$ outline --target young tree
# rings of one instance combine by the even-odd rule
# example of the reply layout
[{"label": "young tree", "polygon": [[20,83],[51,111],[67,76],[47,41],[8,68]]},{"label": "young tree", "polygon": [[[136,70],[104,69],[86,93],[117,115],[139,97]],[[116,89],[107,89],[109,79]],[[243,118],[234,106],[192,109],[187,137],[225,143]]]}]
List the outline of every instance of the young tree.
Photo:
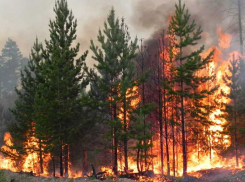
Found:
[{"label": "young tree", "polygon": [[104,31],[99,30],[98,40],[101,45],[101,48],[95,45],[93,41],[91,41],[91,45],[90,47],[94,54],[93,58],[99,63],[96,65],[94,65],[100,75],[97,77],[100,93],[105,96],[103,101],[107,115],[111,115],[111,118],[109,124],[112,128],[111,136],[113,137],[114,161],[113,169],[114,168],[116,174],[117,172],[117,149],[119,140],[122,140],[124,147],[125,169],[128,169],[128,148],[127,143],[129,139],[127,135],[128,133],[128,126],[129,124],[127,120],[129,111],[130,113],[133,109],[130,104],[132,100],[135,96],[133,87],[139,84],[136,80],[136,76],[135,67],[133,60],[136,56],[137,42],[137,38],[130,42],[131,40],[127,28],[124,23],[124,21],[122,18],[121,25],[119,19],[115,17],[115,12],[113,8],[109,13],[107,20],[104,25]]},{"label": "young tree", "polygon": [[5,94],[14,91],[15,86],[16,87],[18,87],[20,79],[20,70],[22,67],[22,66],[26,64],[27,60],[27,58],[24,58],[21,53],[16,43],[12,39],[8,38],[8,39],[3,49],[2,48],[1,63],[1,91]]},{"label": "young tree", "polygon": [[132,149],[136,150],[136,160],[138,172],[141,173],[148,170],[153,158],[155,156],[147,153],[150,148],[152,148],[153,144],[151,140],[153,134],[151,131],[151,125],[148,123],[146,123],[147,117],[146,117],[152,110],[152,106],[154,105],[148,104],[150,105],[145,104],[144,107],[139,107],[131,117],[132,125],[131,123],[130,133],[133,137],[132,138],[136,141],[134,147],[133,145]]},{"label": "young tree", "polygon": [[[36,146],[27,146],[28,139],[35,138],[35,132],[33,127],[34,125],[33,115],[35,111],[34,108],[34,104],[35,94],[37,90],[37,85],[42,81],[38,72],[42,58],[41,55],[42,44],[41,46],[36,38],[36,41],[31,51],[31,54],[27,65],[21,73],[21,89],[16,88],[16,92],[18,96],[18,98],[15,103],[15,107],[10,110],[15,117],[16,122],[11,123],[8,128],[13,140],[13,149],[16,149],[20,156],[30,153],[30,149],[32,153],[37,150],[39,151],[40,165],[40,172],[43,173],[43,169],[42,150],[41,140],[39,138],[39,144],[38,149]],[[31,142],[36,142],[35,140]],[[32,147],[32,149],[28,148]]]},{"label": "young tree", "polygon": [[[69,145],[73,140],[74,132],[74,128],[78,128],[83,125],[80,122],[80,113],[82,109],[81,100],[79,97],[81,90],[85,88],[86,85],[84,81],[84,72],[83,68],[86,62],[84,62],[88,52],[86,51],[82,56],[77,59],[76,58],[79,51],[79,43],[75,47],[71,47],[73,42],[76,38],[76,32],[77,22],[72,13],[68,8],[67,1],[65,0],[58,0],[55,5],[54,10],[56,16],[54,20],[49,23],[50,31],[50,41],[45,40],[46,46],[43,50],[42,57],[43,55],[44,63],[42,66],[41,73],[45,81],[44,83],[39,83],[38,90],[35,97],[35,111],[36,109],[35,118],[36,123],[35,125],[37,134],[41,139],[45,138],[48,144],[47,148],[55,155],[55,151],[59,153],[60,171],[60,176],[63,176],[63,172],[65,168],[65,176],[68,176],[68,153]],[[63,158],[64,160],[64,168],[63,165]]]},{"label": "young tree", "polygon": [[238,152],[238,132],[239,112],[239,100],[241,93],[241,88],[239,82],[240,73],[239,60],[236,60],[233,54],[233,58],[230,62],[228,69],[229,72],[226,72],[224,76],[223,75],[223,80],[226,85],[230,90],[230,92],[228,93],[222,92],[223,95],[227,97],[230,101],[230,102],[225,105],[225,112],[227,113],[226,117],[229,122],[229,130],[234,142],[232,142],[233,145],[235,150],[236,162],[236,166],[238,167],[239,166],[238,159],[239,161]]},{"label": "young tree", "polygon": [[[210,58],[214,52],[211,52],[206,58],[202,59],[200,55],[204,49],[204,45],[195,51],[191,52],[187,49],[197,44],[197,41],[201,39],[201,34],[202,32],[201,27],[197,28],[196,27],[195,21],[190,22],[190,15],[184,4],[183,6],[180,0],[179,3],[175,5],[176,8],[175,13],[170,22],[170,26],[169,30],[172,30],[175,35],[176,39],[174,46],[179,49],[179,53],[175,60],[176,62],[174,70],[174,77],[173,81],[176,83],[179,83],[179,87],[175,89],[169,87],[169,94],[175,95],[180,97],[180,103],[179,105],[181,117],[182,150],[183,156],[183,176],[186,176],[187,172],[187,151],[186,132],[187,128],[186,123],[186,117],[196,115],[197,118],[199,113],[193,113],[199,110],[192,110],[185,105],[187,101],[190,103],[195,100],[200,99],[207,97],[207,95],[212,94],[212,92],[205,89],[200,89],[199,86],[207,82],[210,78],[210,76],[202,76],[195,73],[205,68],[205,66],[210,62]],[[198,91],[193,92],[197,89]]]}]

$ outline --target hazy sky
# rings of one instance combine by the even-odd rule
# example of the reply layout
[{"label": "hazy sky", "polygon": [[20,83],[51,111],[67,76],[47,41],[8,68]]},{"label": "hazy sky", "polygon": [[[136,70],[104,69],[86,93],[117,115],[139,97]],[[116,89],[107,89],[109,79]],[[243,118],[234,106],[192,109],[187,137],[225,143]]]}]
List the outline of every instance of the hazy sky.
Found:
[{"label": "hazy sky", "polygon": [[[36,36],[42,41],[49,38],[49,33],[48,29],[49,19],[53,19],[54,17],[53,7],[56,2],[53,0],[0,0],[0,48],[2,48],[6,41],[8,37],[12,38],[19,46],[22,52],[25,56],[29,56],[30,49],[34,41]],[[89,42],[90,38],[96,39],[96,37],[99,27],[102,27],[104,22],[111,7],[114,6],[116,13],[119,17],[123,16],[129,20],[132,13],[132,5],[131,0],[126,0],[127,2],[123,0],[68,0],[68,6],[72,10],[75,17],[78,21],[77,34],[77,41],[81,43],[81,49],[88,49]],[[129,25],[130,27],[130,31],[134,34],[134,27]],[[140,32],[141,36],[148,35]]]},{"label": "hazy sky", "polygon": [[[156,30],[166,28],[166,19],[168,19],[169,15],[174,13],[174,5],[175,1],[171,0],[68,0],[69,9],[72,9],[74,16],[78,20],[77,35],[77,40],[75,40],[81,44],[81,51],[89,49],[89,42],[91,38],[96,39],[97,34],[99,27],[103,28],[103,23],[105,20],[112,5],[115,8],[117,17],[124,17],[129,28],[132,37],[138,36],[138,38],[148,39]],[[48,28],[49,20],[54,18],[53,8],[56,0],[0,0],[0,49],[3,47],[8,37],[12,38],[16,42],[24,56],[28,56],[36,36],[43,42],[45,39],[49,39],[49,32]],[[187,5],[191,12],[203,26],[204,31],[216,31],[215,26],[220,24],[216,16],[217,12],[222,9],[225,3],[231,0],[219,0],[220,3],[214,3],[215,0],[186,0]],[[212,21],[208,23],[204,23],[208,20]]]}]

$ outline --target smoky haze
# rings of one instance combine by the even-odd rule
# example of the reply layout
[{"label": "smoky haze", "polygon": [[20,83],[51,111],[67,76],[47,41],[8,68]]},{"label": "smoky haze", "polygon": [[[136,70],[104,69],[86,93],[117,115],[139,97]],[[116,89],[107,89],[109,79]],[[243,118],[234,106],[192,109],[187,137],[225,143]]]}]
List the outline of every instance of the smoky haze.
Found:
[{"label": "smoky haze", "polygon": [[[191,15],[191,19],[195,19],[197,26],[201,26],[204,32],[202,37],[206,48],[216,44],[218,39],[217,32],[217,28],[221,27],[224,32],[232,34],[233,37],[232,44],[233,49],[237,49],[238,41],[238,26],[237,5],[236,0],[182,0],[182,3],[185,3]],[[158,0],[150,1],[146,0],[142,0],[134,4],[134,15],[131,20],[131,23],[140,31],[144,31],[148,30],[152,33],[148,39],[149,44],[152,44],[153,39],[158,38],[163,30],[167,30],[168,26],[167,22],[174,13],[175,9],[175,3],[178,3],[178,0],[174,1],[170,0]],[[242,8],[244,8],[245,0],[242,0]]]},{"label": "smoky haze", "polygon": [[[74,16],[78,20],[77,35],[77,40],[81,45],[80,49],[81,53],[89,49],[90,39],[96,40],[99,27],[103,28],[103,24],[111,7],[115,8],[117,17],[124,17],[128,26],[132,37],[144,38],[144,40],[155,38],[162,30],[167,28],[167,20],[174,12],[174,3],[179,1],[167,0],[133,0],[68,0],[69,9],[72,9]],[[0,0],[0,20],[1,24],[0,31],[0,49],[3,47],[8,37],[16,41],[20,49],[24,56],[28,57],[31,48],[37,36],[42,43],[45,39],[49,39],[49,20],[54,18],[54,14],[53,9],[55,2],[54,0]],[[217,35],[216,28],[220,26],[225,28],[229,26],[231,17],[224,19],[226,15],[223,11],[225,9],[230,5],[231,0],[188,0],[184,1],[192,14],[192,18],[196,19],[197,24],[202,26],[204,32],[208,32],[206,43],[212,45],[212,36]],[[90,53],[87,61],[90,66],[93,64]]]}]

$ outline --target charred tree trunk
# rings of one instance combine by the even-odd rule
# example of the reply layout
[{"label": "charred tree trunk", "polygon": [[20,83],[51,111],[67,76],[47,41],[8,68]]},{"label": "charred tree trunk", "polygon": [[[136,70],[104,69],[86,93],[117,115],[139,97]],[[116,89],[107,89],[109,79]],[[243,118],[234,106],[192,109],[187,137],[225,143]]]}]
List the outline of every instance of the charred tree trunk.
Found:
[{"label": "charred tree trunk", "polygon": [[167,80],[165,71],[165,62],[164,49],[165,51],[164,31],[162,37],[162,47],[161,47],[163,66],[162,70],[163,78],[163,105],[164,119],[165,135],[166,154],[167,162],[167,175],[170,175],[170,164],[169,153],[168,136],[168,132],[167,115],[167,111],[166,90],[165,85]]},{"label": "charred tree trunk", "polygon": [[69,165],[68,167],[69,163],[69,148],[68,144],[65,144],[64,149],[64,163],[65,173],[65,177],[68,177],[68,169]]},{"label": "charred tree trunk", "polygon": [[83,169],[83,174],[86,174],[88,171],[88,155],[86,150],[84,150],[83,153],[83,165],[82,163]]},{"label": "charred tree trunk", "polygon": [[171,110],[172,114],[171,112],[172,116],[172,142],[173,146],[172,144],[173,154],[173,175],[175,178],[175,133],[174,129],[175,131],[174,126],[174,106],[173,105],[174,101],[172,99],[172,112]]},{"label": "charred tree trunk", "polygon": [[55,177],[55,161],[54,156],[52,156],[52,160],[53,170],[53,177]]},{"label": "charred tree trunk", "polygon": [[[184,98],[183,94],[184,90],[184,82],[181,78],[180,87],[181,85],[181,93],[182,93],[180,97],[181,99],[181,106],[180,110],[181,114],[181,125],[182,141],[182,145],[183,161],[183,176],[185,177],[187,174],[187,157],[186,146],[187,142],[186,144],[185,126],[185,116],[184,111],[185,113],[184,102]],[[182,65],[182,48],[180,48],[180,65]],[[182,44],[182,37],[180,37],[180,41]]]},{"label": "charred tree trunk", "polygon": [[238,153],[238,148],[237,133],[237,111],[236,107],[237,109],[236,99],[234,99],[234,109],[235,107],[234,116],[234,127],[235,131],[234,136],[235,134],[234,138],[235,136],[235,148],[236,162],[236,167],[240,166],[239,165],[238,158],[239,160]]},{"label": "charred tree trunk", "polygon": [[[118,167],[117,159],[118,157],[117,152],[118,142],[117,131],[117,127],[114,126],[114,131],[113,133],[114,137],[113,135],[114,141],[114,167],[113,167],[115,175],[117,175]],[[115,121],[117,118],[117,111],[116,102],[113,106],[113,117]]]},{"label": "charred tree trunk", "polygon": [[59,155],[60,159],[60,176],[63,177],[63,145],[62,147],[63,143],[61,138],[61,140],[60,143],[61,141],[60,148],[60,157]]},{"label": "charred tree trunk", "polygon": [[162,90],[160,85],[161,85],[160,73],[161,75],[160,66],[158,62],[158,97],[159,103],[158,107],[159,115],[159,128],[160,132],[159,130],[160,136],[160,145],[161,161],[161,175],[163,175],[163,169],[164,165],[163,160],[163,118],[162,114],[163,110],[162,103]]},{"label": "charred tree trunk", "polygon": [[[167,106],[166,95],[166,91],[165,84],[167,83],[163,83],[163,101],[164,117],[165,133],[165,139],[166,149],[167,165],[167,175],[170,175],[170,165],[169,152],[168,135],[168,131],[167,114]],[[162,47],[162,51],[161,49],[163,56],[163,71],[162,69],[163,75],[163,82],[166,82],[167,80],[166,74],[165,71],[165,58],[164,54],[165,46],[164,37],[164,33],[163,31]]]},{"label": "charred tree trunk", "polygon": [[209,151],[210,161],[211,163],[212,157],[212,134],[210,134],[209,137]]},{"label": "charred tree trunk", "polygon": [[40,138],[39,140],[39,151],[40,165],[40,172],[42,175],[43,171],[43,160],[42,147],[42,142]]},{"label": "charred tree trunk", "polygon": [[127,112],[126,104],[127,100],[126,102],[126,94],[125,92],[124,101],[124,108],[123,112],[124,120],[124,130],[125,134],[124,139],[124,151],[125,169],[128,170],[128,160],[127,145],[127,134],[126,136],[127,128],[127,114],[126,110]]}]

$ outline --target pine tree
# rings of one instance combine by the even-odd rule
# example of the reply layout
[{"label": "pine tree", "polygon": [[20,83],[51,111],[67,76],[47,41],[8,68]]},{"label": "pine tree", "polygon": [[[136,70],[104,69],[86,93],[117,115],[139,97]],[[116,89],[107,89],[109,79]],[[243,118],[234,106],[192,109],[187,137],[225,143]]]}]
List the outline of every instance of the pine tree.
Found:
[{"label": "pine tree", "polygon": [[[37,150],[39,151],[40,165],[40,169],[41,173],[43,172],[42,157],[42,147],[40,143],[37,149],[34,145],[32,149],[31,149],[26,146],[27,140],[35,136],[35,132],[33,126],[34,126],[33,113],[35,112],[34,107],[34,101],[38,83],[41,82],[38,72],[39,65],[41,61],[41,51],[42,45],[36,40],[32,49],[30,57],[27,65],[21,73],[21,89],[16,88],[16,92],[18,96],[18,98],[15,103],[15,107],[10,110],[15,117],[16,122],[9,124],[8,129],[12,137],[13,141],[13,149],[16,149],[20,156],[30,153],[30,149],[33,152]],[[32,141],[35,142],[37,141]]]},{"label": "pine tree", "polygon": [[230,128],[229,129],[231,135],[234,139],[232,143],[234,147],[235,151],[236,161],[236,166],[238,167],[239,165],[238,160],[239,162],[238,151],[238,135],[239,111],[239,101],[241,93],[241,88],[239,83],[240,73],[239,60],[235,59],[233,54],[233,58],[228,66],[229,73],[227,71],[223,77],[223,80],[226,85],[230,90],[230,92],[228,93],[222,92],[222,95],[226,96],[230,101],[230,102],[225,105],[226,118],[229,123]]},{"label": "pine tree", "polygon": [[[136,82],[136,78],[135,66],[133,60],[136,56],[137,43],[137,39],[131,42],[130,41],[130,37],[127,29],[122,18],[121,25],[118,18],[115,18],[115,12],[112,8],[105,23],[103,32],[99,30],[98,40],[101,45],[101,49],[94,45],[94,41],[91,41],[91,45],[90,47],[94,54],[93,58],[99,63],[95,66],[100,76],[96,78],[98,78],[98,82],[100,93],[105,96],[105,100],[101,102],[106,106],[107,114],[107,119],[110,115],[111,117],[109,124],[112,128],[111,136],[113,137],[114,161],[113,167],[116,174],[117,172],[117,149],[119,140],[122,140],[124,147],[125,168],[128,169],[128,154],[127,152],[128,148],[127,143],[129,139],[127,136],[128,130],[128,123],[127,118],[128,113],[132,111],[132,107],[130,104],[132,100],[135,96],[133,87],[140,83]],[[119,115],[122,116],[120,121]]]},{"label": "pine tree", "polygon": [[15,87],[16,87],[19,85],[20,77],[20,69],[26,64],[27,60],[27,58],[24,58],[21,53],[16,43],[12,39],[8,38],[8,39],[3,49],[2,48],[1,63],[1,88],[2,94],[8,94],[9,92],[13,92]]},{"label": "pine tree", "polygon": [[[35,117],[36,125],[35,125],[37,134],[40,138],[45,139],[47,144],[49,144],[46,148],[52,153],[53,157],[59,152],[60,176],[63,176],[63,172],[65,169],[65,176],[68,176],[68,151],[69,145],[73,140],[75,133],[71,132],[75,129],[83,125],[78,123],[80,122],[80,112],[82,109],[81,100],[79,97],[81,89],[85,89],[86,84],[84,82],[84,71],[82,70],[85,65],[85,59],[87,55],[87,50],[82,56],[77,59],[76,58],[79,51],[79,43],[75,47],[71,47],[73,42],[76,38],[76,32],[77,22],[72,13],[68,8],[67,1],[65,0],[60,0],[55,3],[54,11],[56,16],[54,20],[49,22],[50,32],[50,40],[45,41],[46,45],[42,54],[44,61],[42,68],[41,73],[45,81],[44,83],[40,83],[35,99],[35,105],[36,115]],[[64,168],[63,165],[63,157],[64,159]]]},{"label": "pine tree", "polygon": [[[186,132],[187,128],[186,123],[186,117],[190,115],[199,115],[193,111],[184,104],[188,101],[190,103],[195,100],[199,99],[200,100],[206,97],[213,92],[203,89],[197,88],[201,85],[207,82],[210,78],[210,76],[205,76],[197,75],[196,73],[204,68],[210,62],[210,58],[214,52],[211,52],[206,58],[202,59],[200,53],[204,50],[204,46],[190,53],[187,50],[197,44],[197,41],[201,39],[201,34],[202,32],[201,27],[197,28],[196,27],[195,21],[190,22],[190,15],[184,4],[183,6],[180,0],[178,4],[175,5],[176,9],[175,14],[172,18],[170,24],[169,30],[172,30],[176,37],[176,41],[174,47],[179,48],[179,53],[176,59],[174,81],[180,85],[177,89],[173,89],[169,86],[169,93],[180,97],[180,102],[179,106],[181,115],[181,124],[182,142],[183,164],[183,175],[186,176],[187,172],[187,151]],[[197,90],[199,91],[195,92],[192,90]]]},{"label": "pine tree", "polygon": [[153,144],[151,140],[153,135],[151,131],[151,125],[148,123],[146,123],[147,117],[147,115],[151,112],[153,108],[153,104],[145,104],[144,107],[140,107],[133,113],[135,114],[131,116],[132,125],[131,123],[130,133],[133,137],[132,138],[136,141],[134,147],[133,145],[132,149],[136,150],[136,159],[135,159],[137,166],[138,172],[141,173],[148,170],[153,159],[154,155],[151,155],[147,153],[149,149],[153,147]]}]

